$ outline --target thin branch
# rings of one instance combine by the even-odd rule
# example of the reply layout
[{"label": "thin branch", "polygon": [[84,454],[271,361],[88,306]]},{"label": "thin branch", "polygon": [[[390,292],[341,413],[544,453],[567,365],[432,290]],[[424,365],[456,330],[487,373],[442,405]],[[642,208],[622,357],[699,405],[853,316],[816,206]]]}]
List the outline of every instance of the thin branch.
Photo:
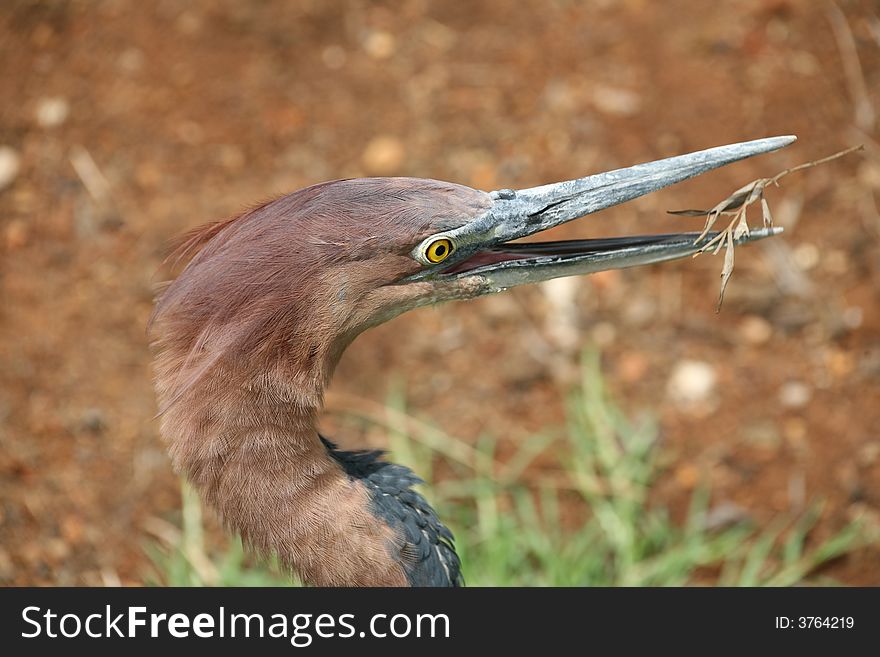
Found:
[{"label": "thin branch", "polygon": [[699,244],[707,238],[711,229],[721,215],[733,216],[728,225],[704,243],[693,257],[711,251],[714,256],[723,248],[727,248],[721,276],[721,287],[716,312],[720,311],[724,293],[733,271],[734,263],[733,253],[736,241],[750,233],[747,218],[747,209],[749,205],[760,201],[763,223],[766,228],[772,226],[773,220],[769,205],[764,196],[766,188],[772,185],[777,186],[782,179],[790,174],[830,162],[853,152],[864,150],[864,144],[840,151],[829,156],[786,169],[769,178],[756,179],[738,189],[709,210],[688,210],[668,211],[669,214],[681,216],[706,216],[704,228],[693,244]]}]

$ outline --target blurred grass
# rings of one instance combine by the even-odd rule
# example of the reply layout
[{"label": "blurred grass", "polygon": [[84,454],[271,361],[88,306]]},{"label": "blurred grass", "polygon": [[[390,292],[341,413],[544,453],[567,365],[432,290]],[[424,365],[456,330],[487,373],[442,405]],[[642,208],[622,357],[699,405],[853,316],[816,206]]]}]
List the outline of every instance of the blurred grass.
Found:
[{"label": "blurred grass", "polygon": [[[606,392],[595,353],[584,356],[582,382],[570,395],[567,426],[562,430],[534,435],[503,460],[497,458],[497,441],[485,436],[475,448],[407,416],[403,394],[393,394],[382,417],[348,417],[353,421],[380,423],[389,436],[392,459],[408,466],[432,485],[426,495],[455,534],[468,586],[656,586],[710,584],[733,586],[788,586],[804,583],[835,583],[814,575],[821,566],[871,541],[860,523],[853,522],[825,541],[808,540],[822,510],[819,502],[797,516],[782,515],[761,529],[740,518],[728,523],[717,522],[709,508],[710,492],[705,486],[695,489],[684,522],[675,524],[666,508],[650,504],[652,488],[662,471],[657,428],[649,421],[634,422],[625,416]],[[160,538],[147,547],[154,567],[147,582],[179,586],[226,585],[286,585],[290,583],[274,564],[257,564],[247,557],[238,538],[232,539],[223,549],[207,550],[198,496],[184,483],[180,528],[161,522],[152,532]],[[528,468],[538,456],[550,453],[560,468]],[[435,482],[435,466],[442,462],[456,474]]]}]

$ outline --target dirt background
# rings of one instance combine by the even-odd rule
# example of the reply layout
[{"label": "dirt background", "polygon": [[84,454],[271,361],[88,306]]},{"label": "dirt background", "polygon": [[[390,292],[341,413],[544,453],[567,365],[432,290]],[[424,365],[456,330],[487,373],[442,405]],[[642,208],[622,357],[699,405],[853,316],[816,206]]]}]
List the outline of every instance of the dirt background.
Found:
[{"label": "dirt background", "polygon": [[[665,209],[711,205],[745,182],[861,142],[866,152],[790,178],[768,195],[785,237],[740,250],[724,309],[714,314],[720,258],[695,260],[523,289],[483,300],[418,311],[363,335],[344,357],[331,391],[331,404],[383,403],[392,379],[405,383],[411,412],[468,441],[487,431],[512,445],[532,432],[564,421],[564,395],[582,347],[601,348],[604,373],[630,413],[647,409],[658,418],[671,463],[654,500],[681,512],[695,484],[710,481],[714,502],[750,514],[760,525],[821,498],[826,501],[816,541],[860,515],[876,525],[880,516],[880,159],[874,112],[880,109],[880,10],[874,2],[795,0],[687,1],[285,2],[4,1],[0,10],[0,535],[0,584],[138,584],[145,578],[145,519],[174,516],[180,493],[157,433],[146,324],[166,245],[191,226],[233,214],[252,202],[329,178],[395,174],[446,179],[485,189],[536,185],[720,144],[779,134],[798,134],[798,144],[569,225],[555,233],[560,238],[698,227],[699,220],[668,217]],[[829,567],[826,573],[848,584],[880,585],[880,550],[863,549]],[[427,376],[422,362],[443,363]],[[350,446],[364,438],[336,436]]]}]

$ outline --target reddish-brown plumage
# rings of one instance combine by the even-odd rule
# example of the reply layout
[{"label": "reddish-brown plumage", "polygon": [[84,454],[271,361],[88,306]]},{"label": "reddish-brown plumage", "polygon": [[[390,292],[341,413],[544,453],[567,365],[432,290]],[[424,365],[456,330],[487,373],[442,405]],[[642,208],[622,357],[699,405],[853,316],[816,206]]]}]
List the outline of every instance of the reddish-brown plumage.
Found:
[{"label": "reddish-brown plumage", "polygon": [[[408,469],[379,461],[375,454],[351,454],[321,440],[314,427],[325,387],[342,352],[360,332],[412,308],[451,299],[464,299],[559,277],[674,260],[703,251],[702,238],[688,233],[518,245],[510,242],[637,197],[733,161],[783,147],[795,138],[779,137],[720,147],[526,190],[498,190],[491,195],[451,183],[403,178],[358,179],[323,183],[277,199],[227,221],[208,226],[186,236],[179,255],[193,259],[159,299],[150,326],[157,346],[156,379],[164,437],[175,465],[191,479],[228,524],[260,551],[277,553],[282,561],[311,584],[459,585],[460,565],[450,534],[424,499],[410,488],[419,481]],[[740,236],[738,244],[777,235],[780,230],[767,227]]]},{"label": "reddish-brown plumage", "polygon": [[193,258],[158,300],[149,328],[157,349],[155,372],[163,435],[176,468],[185,473],[231,528],[241,533],[247,543],[263,553],[275,553],[307,582],[318,585],[405,585],[400,537],[368,511],[367,489],[344,474],[319,440],[315,427],[324,389],[343,350],[362,331],[437,296],[429,283],[393,284],[421,267],[409,254],[424,236],[460,225],[490,205],[486,194],[453,184],[411,179],[359,179],[324,183],[271,201],[228,221],[209,225],[186,236],[182,256]]}]

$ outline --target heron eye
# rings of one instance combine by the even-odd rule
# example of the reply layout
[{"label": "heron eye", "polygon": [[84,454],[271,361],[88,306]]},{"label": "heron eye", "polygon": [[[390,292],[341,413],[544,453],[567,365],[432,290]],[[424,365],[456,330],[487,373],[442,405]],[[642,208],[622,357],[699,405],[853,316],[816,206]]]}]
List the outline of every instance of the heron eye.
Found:
[{"label": "heron eye", "polygon": [[425,250],[425,258],[431,263],[439,263],[446,259],[453,251],[454,247],[451,241],[446,238],[440,238],[430,243]]}]

